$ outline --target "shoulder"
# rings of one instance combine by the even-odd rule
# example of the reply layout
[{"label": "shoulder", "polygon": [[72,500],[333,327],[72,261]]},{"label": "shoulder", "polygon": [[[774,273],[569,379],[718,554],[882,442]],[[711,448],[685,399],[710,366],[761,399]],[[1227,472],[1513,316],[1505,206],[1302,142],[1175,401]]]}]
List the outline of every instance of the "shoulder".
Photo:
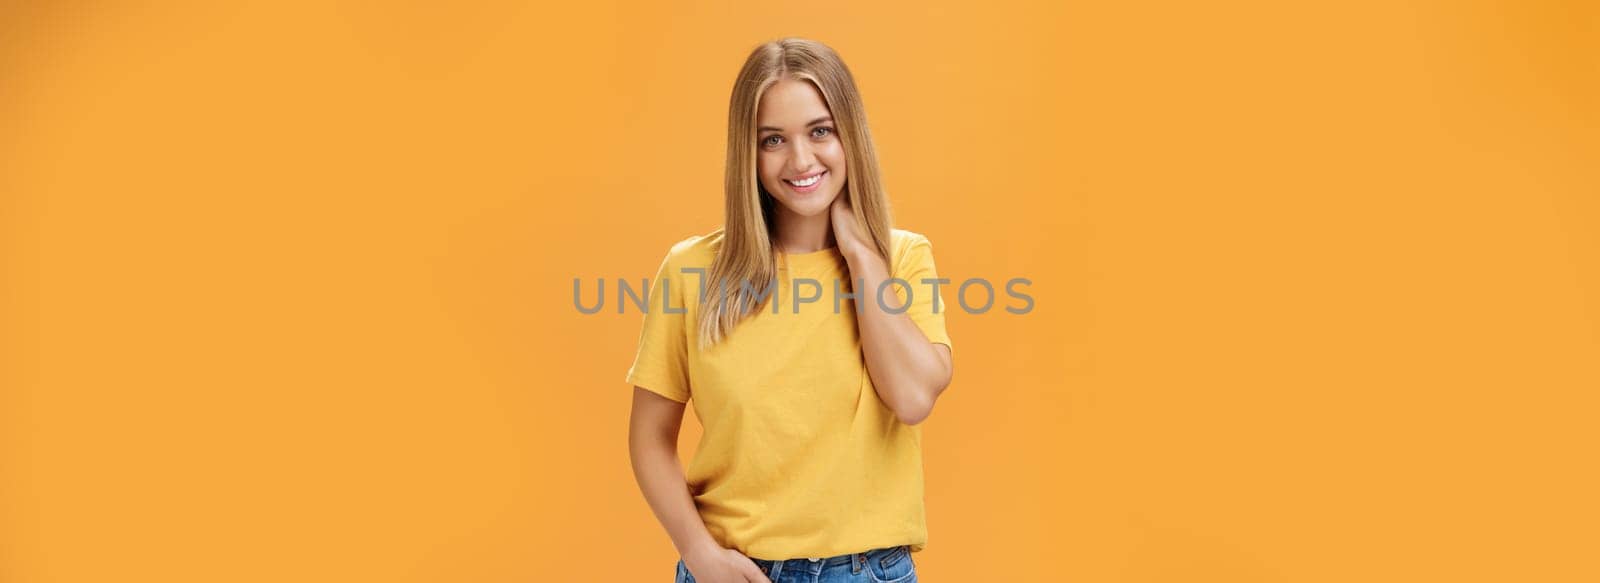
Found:
[{"label": "shoulder", "polygon": [[924,234],[906,229],[894,228],[891,232],[891,248],[893,269],[897,274],[904,273],[911,273],[932,268],[933,260],[933,251],[931,242]]},{"label": "shoulder", "polygon": [[719,227],[707,233],[690,235],[672,244],[667,253],[664,262],[678,268],[709,267],[723,239],[723,229]]},{"label": "shoulder", "polygon": [[898,228],[891,228],[891,239],[897,245],[912,243],[926,243],[929,239],[922,233],[906,229]]},{"label": "shoulder", "polygon": [[891,231],[891,249],[894,255],[898,257],[913,249],[931,252],[931,243],[925,235],[919,232],[894,227]]}]

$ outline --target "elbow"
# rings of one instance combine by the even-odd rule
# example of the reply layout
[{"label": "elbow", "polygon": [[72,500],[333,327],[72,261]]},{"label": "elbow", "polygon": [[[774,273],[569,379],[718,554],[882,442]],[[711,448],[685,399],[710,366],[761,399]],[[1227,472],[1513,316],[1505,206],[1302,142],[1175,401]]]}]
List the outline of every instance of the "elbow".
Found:
[{"label": "elbow", "polygon": [[930,414],[934,403],[934,397],[929,393],[918,391],[901,402],[893,411],[900,422],[909,426],[917,425],[925,421]]},{"label": "elbow", "polygon": [[925,408],[917,408],[917,410],[909,410],[905,407],[900,407],[894,414],[903,424],[917,424],[928,418],[928,414],[934,411]]},{"label": "elbow", "polygon": [[930,379],[927,383],[908,393],[908,397],[895,410],[897,418],[906,425],[916,425],[922,423],[930,416],[935,403],[939,397],[949,385],[950,378],[947,374],[937,379]]},{"label": "elbow", "polygon": [[928,415],[932,411],[919,411],[921,412],[903,413],[897,413],[898,420],[903,424],[909,426],[914,426],[919,424],[926,419]]},{"label": "elbow", "polygon": [[918,425],[927,419],[940,395],[944,392],[951,382],[951,368],[947,365],[938,367],[940,372],[899,378],[899,388],[892,392],[899,397],[892,409],[899,421],[906,425]]}]

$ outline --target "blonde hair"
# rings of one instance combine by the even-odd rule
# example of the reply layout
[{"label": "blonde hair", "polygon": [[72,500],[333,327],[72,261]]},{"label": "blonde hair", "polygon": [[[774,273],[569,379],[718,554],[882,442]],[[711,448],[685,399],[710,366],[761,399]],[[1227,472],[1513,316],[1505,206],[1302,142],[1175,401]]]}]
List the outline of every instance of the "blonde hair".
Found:
[{"label": "blonde hair", "polygon": [[787,37],[760,45],[748,56],[734,84],[730,100],[725,179],[725,220],[721,244],[707,273],[705,303],[699,312],[698,334],[702,349],[720,342],[738,323],[776,298],[771,287],[776,280],[779,253],[774,244],[776,201],[760,184],[757,175],[757,109],[764,92],[782,78],[791,78],[810,82],[822,93],[846,154],[847,176],[844,190],[859,226],[885,261],[890,261],[891,215],[861,99],[851,73],[835,51],[818,41]]}]

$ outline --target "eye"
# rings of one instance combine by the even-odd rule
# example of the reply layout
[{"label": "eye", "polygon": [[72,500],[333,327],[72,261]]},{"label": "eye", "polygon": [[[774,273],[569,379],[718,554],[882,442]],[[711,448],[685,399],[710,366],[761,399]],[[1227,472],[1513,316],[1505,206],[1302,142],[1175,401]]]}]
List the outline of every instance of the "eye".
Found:
[{"label": "eye", "polygon": [[812,134],[813,138],[821,138],[832,134],[833,128],[825,126],[820,126],[813,129]]},{"label": "eye", "polygon": [[760,141],[762,146],[768,148],[776,147],[778,145],[782,142],[782,137],[777,135],[770,135]]}]

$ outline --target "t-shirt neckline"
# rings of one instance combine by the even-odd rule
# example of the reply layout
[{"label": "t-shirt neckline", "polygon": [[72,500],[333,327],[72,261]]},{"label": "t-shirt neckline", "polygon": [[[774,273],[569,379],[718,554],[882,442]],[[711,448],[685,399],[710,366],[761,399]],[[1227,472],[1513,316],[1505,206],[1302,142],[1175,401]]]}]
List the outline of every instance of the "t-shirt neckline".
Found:
[{"label": "t-shirt neckline", "polygon": [[799,270],[808,270],[813,268],[830,267],[835,267],[844,263],[844,257],[836,245],[815,251],[800,253],[787,252],[780,249],[778,251],[780,266],[787,265]]}]

